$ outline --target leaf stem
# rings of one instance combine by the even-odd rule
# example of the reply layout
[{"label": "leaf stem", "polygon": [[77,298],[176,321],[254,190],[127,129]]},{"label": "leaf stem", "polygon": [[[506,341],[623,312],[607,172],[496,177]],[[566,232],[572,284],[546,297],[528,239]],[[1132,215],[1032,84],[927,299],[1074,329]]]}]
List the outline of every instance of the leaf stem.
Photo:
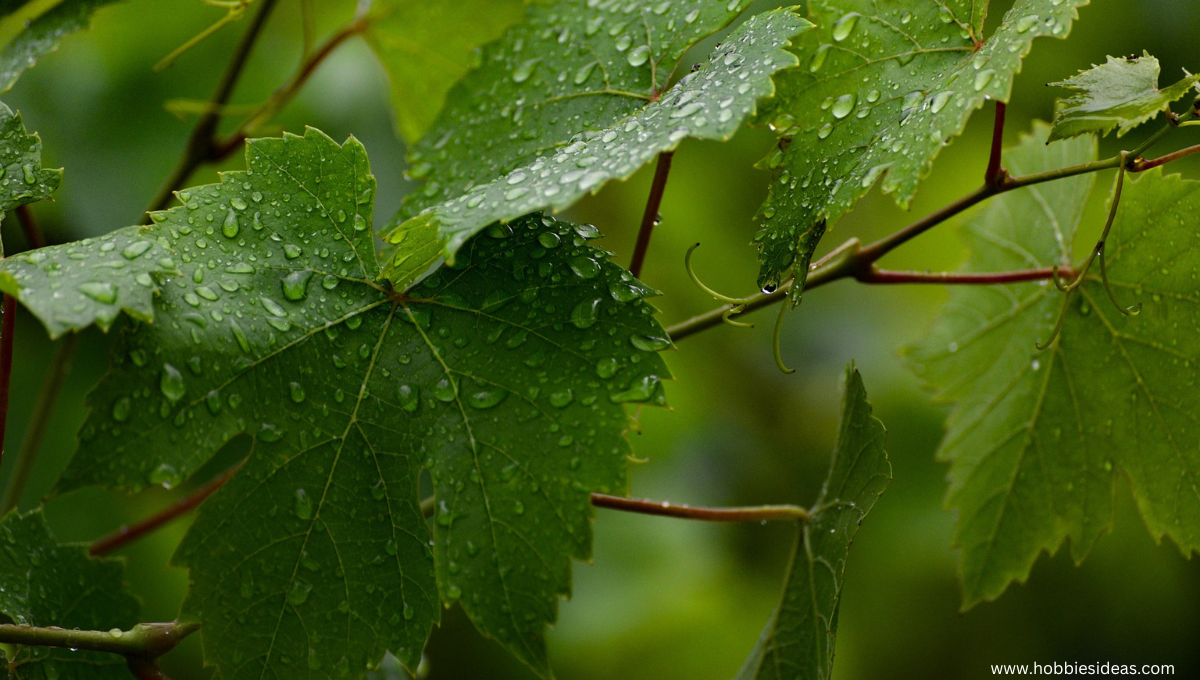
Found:
[{"label": "leaf stem", "polygon": [[170,651],[182,640],[199,629],[201,624],[194,622],[176,622],[162,623],[141,623],[126,631],[98,631],[43,627],[15,624],[0,624],[0,643],[47,647],[55,647],[112,653],[124,656],[132,663],[136,660],[143,663],[152,663],[154,659]]},{"label": "leaf stem", "polygon": [[72,333],[64,337],[56,348],[41,386],[18,456],[16,469],[12,473],[0,504],[0,517],[19,505],[31,474],[60,391],[69,373],[79,340],[78,334]]},{"label": "leaf stem", "polygon": [[93,542],[88,552],[94,556],[104,555],[135,541],[169,522],[194,509],[231,479],[247,461],[243,460],[191,494],[158,512],[133,524],[121,526],[118,530]]},{"label": "leaf stem", "polygon": [[807,521],[810,516],[808,511],[798,506],[790,505],[771,505],[744,507],[708,507],[696,506],[644,499],[627,498],[596,493],[591,493],[592,506],[635,513],[714,522],[759,522],[784,520],[793,521]]},{"label": "leaf stem", "polygon": [[239,80],[254,46],[277,0],[263,0],[259,8],[235,49],[230,61],[211,99],[208,111],[200,117],[190,135],[182,157],[151,203],[147,213],[163,209],[169,204],[174,192],[182,186],[199,166],[214,159],[217,129],[221,119],[221,112],[229,100]]},{"label": "leaf stem", "polygon": [[636,242],[629,269],[630,273],[635,277],[640,277],[641,272],[654,228],[659,222],[661,204],[669,174],[673,157],[673,151],[664,151],[658,155],[655,171]]},{"label": "leaf stem", "polygon": [[871,284],[933,284],[956,285],[998,285],[1052,279],[1057,271],[1058,275],[1067,278],[1074,278],[1073,272],[1068,269],[1049,267],[1015,271],[988,273],[896,271],[880,270],[873,267],[868,274],[858,278],[859,282]]},{"label": "leaf stem", "polygon": [[3,318],[0,324],[0,461],[2,461],[9,403],[12,366],[13,344],[13,337],[15,332],[16,298],[9,295],[3,295],[2,310]]},{"label": "leaf stem", "polygon": [[45,247],[47,243],[43,233],[38,226],[36,221],[28,204],[17,207],[15,211],[28,245],[29,249],[39,249]]},{"label": "leaf stem", "polygon": [[996,101],[995,118],[991,150],[984,181],[985,185],[994,187],[1000,183],[1003,179],[1002,157],[1003,153],[1003,133],[1005,128],[1006,104],[1001,101]]}]

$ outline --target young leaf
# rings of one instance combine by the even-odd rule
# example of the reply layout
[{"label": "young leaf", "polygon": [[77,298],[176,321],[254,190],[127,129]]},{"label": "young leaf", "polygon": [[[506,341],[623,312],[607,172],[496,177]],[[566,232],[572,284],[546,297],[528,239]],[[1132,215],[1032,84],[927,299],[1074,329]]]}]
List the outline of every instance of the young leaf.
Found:
[{"label": "young leaf", "polygon": [[[1189,227],[1200,204],[1200,183],[1163,176],[1157,168],[1136,181],[1127,180],[1118,216],[1105,250],[1108,274],[1117,297],[1126,304],[1145,303],[1141,314],[1127,318],[1115,310],[1096,274],[1090,274],[1074,299],[1058,339],[1046,353],[1035,350],[1034,342],[1049,338],[1063,295],[1047,282],[955,289],[942,317],[927,339],[908,351],[915,369],[942,400],[956,402],[939,455],[952,463],[948,503],[960,511],[956,539],[961,546],[964,607],[999,596],[1012,580],[1025,581],[1041,550],[1053,553],[1068,536],[1075,561],[1083,561],[1097,537],[1112,528],[1116,476],[1128,477],[1144,521],[1156,540],[1168,534],[1186,555],[1200,547],[1200,459],[1192,426],[1200,415],[1194,398],[1200,345],[1195,329],[1200,322],[1193,277],[1200,268],[1200,250]],[[997,198],[966,224],[966,236],[972,251],[968,271],[997,271],[1066,264],[1092,181],[1084,176],[1022,189]],[[1095,159],[1095,137],[1086,136],[1045,146],[1050,129],[1043,124],[1006,156],[1005,167],[1022,175]]]},{"label": "young leaf", "polygon": [[431,0],[375,0],[365,35],[391,79],[392,97],[397,129],[408,143],[416,142],[433,123],[444,104],[447,93],[470,69],[477,48],[502,36],[505,30],[523,19],[525,0],[458,0],[454,2]]},{"label": "young leaf", "polygon": [[781,602],[738,676],[738,680],[828,680],[832,675],[837,616],[848,550],[860,524],[891,480],[891,467],[884,449],[885,428],[872,414],[860,373],[848,366],[840,430],[828,477],[809,520],[801,529]]},{"label": "young leaf", "polygon": [[57,189],[62,177],[62,170],[44,170],[41,165],[41,141],[36,133],[31,134],[26,131],[20,115],[0,102],[0,216],[20,206],[46,199]]},{"label": "young leaf", "polygon": [[33,66],[39,58],[57,49],[58,43],[68,34],[86,27],[92,13],[100,7],[111,3],[116,0],[63,0],[40,15],[34,15],[30,12],[44,8],[48,3],[8,3],[0,9],[0,40],[7,39],[0,48],[0,93],[9,91],[23,72]]},{"label": "young leaf", "polygon": [[603,130],[659,97],[681,57],[696,42],[732,21],[751,1],[713,2],[709,0],[555,0],[529,4],[527,20],[513,27],[501,39],[483,49],[481,64],[451,90],[440,118],[410,153],[411,176],[428,180],[424,188],[409,194],[395,222],[402,221],[527,163],[557,147],[566,146],[576,135]]},{"label": "young leaf", "polygon": [[[881,179],[884,193],[893,193],[898,204],[907,208],[941,148],[963,130],[970,115],[987,100],[1008,101],[1014,76],[1035,37],[1046,36],[1065,38],[1080,7],[1089,0],[1017,0],[993,34],[985,39],[982,33],[988,0],[910,0],[882,4],[874,0],[815,0],[809,4],[810,18],[819,28],[804,35],[793,50],[800,56],[801,66],[779,75],[777,96],[765,103],[759,118],[781,132],[787,142],[765,162],[775,173],[755,241],[761,245],[759,285],[772,288],[785,280],[790,270],[803,284],[810,258],[826,226],[833,224]],[[802,286],[795,286],[793,299],[797,301]]]},{"label": "young leaf", "polygon": [[153,317],[153,297],[159,290],[158,277],[177,274],[175,261],[169,250],[154,240],[147,227],[128,227],[100,237],[26,252],[0,261],[0,291],[14,296],[43,323],[51,338],[95,324],[107,331],[122,311],[148,323]]},{"label": "young leaf", "polygon": [[1054,141],[1088,133],[1107,134],[1116,128],[1118,137],[1156,117],[1200,82],[1200,75],[1188,75],[1182,80],[1163,90],[1157,89],[1160,71],[1159,60],[1145,52],[1142,57],[1114,58],[1109,56],[1106,63],[1081,72],[1072,78],[1052,85],[1073,90],[1076,94],[1061,101],[1053,122],[1050,140]]},{"label": "young leaf", "polygon": [[[465,194],[450,200],[402,224],[387,239],[394,243],[411,242],[413,228],[437,228],[446,248],[420,264],[427,266],[440,255],[450,258],[462,243],[491,223],[507,221],[540,209],[564,210],[588,192],[595,192],[610,179],[625,179],[661,152],[673,149],[686,137],[726,141],[736,132],[745,117],[754,111],[757,100],[773,94],[772,73],[797,64],[794,56],[782,49],[792,37],[812,26],[786,8],[754,16],[736,29],[714,52],[707,63],[685,77],[657,101],[635,111],[612,126],[562,148],[549,158],[542,156],[490,182],[477,184]],[[415,272],[412,248],[401,247],[396,250],[397,265],[386,264],[383,272],[400,290],[407,286]]]},{"label": "young leaf", "polygon": [[[0,614],[18,624],[94,630],[129,629],[137,622],[138,602],[125,588],[123,564],[115,560],[102,560],[89,557],[86,544],[60,544],[53,538],[40,510],[24,515],[12,511],[0,521],[0,539],[7,547],[0,554]],[[114,679],[119,680],[130,677],[124,659],[118,655],[45,647],[0,646],[0,678]]]},{"label": "young leaf", "polygon": [[[313,676],[344,669],[358,678],[389,649],[414,670],[439,603],[459,600],[478,627],[546,676],[544,629],[556,616],[557,598],[569,592],[570,558],[586,559],[590,552],[590,491],[623,491],[630,451],[624,402],[663,403],[661,380],[669,375],[656,351],[670,345],[643,297],[651,292],[585,242],[596,232],[535,215],[495,228],[465,246],[454,268],[442,268],[405,296],[379,286],[369,224],[375,186],[361,145],[352,139],[341,147],[314,129],[304,136],[250,142],[247,173],[226,173],[221,184],[180,192],[185,206],[154,215],[154,229],[181,256],[183,276],[164,286],[152,325],[135,325],[117,342],[109,375],[93,392],[79,452],[59,482],[58,493],[94,483],[137,489],[149,483],[174,483],[196,470],[223,444],[242,432],[257,437],[256,452],[243,470],[205,505],[177,557],[194,581],[184,612],[203,621],[207,655],[227,678],[316,664]],[[417,473],[429,469],[437,498],[432,550],[426,522],[418,508]],[[305,635],[317,624],[320,640]]]}]

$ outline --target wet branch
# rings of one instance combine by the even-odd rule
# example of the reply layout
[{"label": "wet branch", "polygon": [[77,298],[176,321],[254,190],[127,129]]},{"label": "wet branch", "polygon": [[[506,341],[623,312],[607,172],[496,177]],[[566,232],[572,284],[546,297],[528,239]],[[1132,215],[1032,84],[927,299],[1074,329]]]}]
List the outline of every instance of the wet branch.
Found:
[{"label": "wet branch", "polygon": [[628,498],[596,493],[591,493],[591,504],[596,507],[635,513],[714,522],[756,522],[786,520],[793,521],[807,521],[810,516],[808,511],[800,507],[792,505],[771,505],[744,507],[713,507],[693,506],[653,500]]},{"label": "wet branch", "polygon": [[640,277],[641,272],[654,228],[660,219],[660,208],[670,170],[673,157],[673,151],[667,151],[659,154],[653,179],[629,268],[630,273],[635,277]]},{"label": "wet branch", "polygon": [[195,622],[140,623],[127,631],[94,631],[10,624],[0,624],[0,643],[32,646],[53,647],[113,653],[125,657],[130,670],[137,679],[160,679],[167,678],[157,668],[156,660],[179,644],[182,640],[199,629],[201,624]]}]

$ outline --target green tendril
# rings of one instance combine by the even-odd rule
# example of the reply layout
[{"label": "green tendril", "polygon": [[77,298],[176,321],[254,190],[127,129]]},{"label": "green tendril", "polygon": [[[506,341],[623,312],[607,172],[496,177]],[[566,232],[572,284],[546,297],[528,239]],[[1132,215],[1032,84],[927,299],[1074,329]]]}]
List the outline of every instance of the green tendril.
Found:
[{"label": "green tendril", "polygon": [[1134,306],[1124,307],[1118,302],[1107,275],[1106,266],[1106,258],[1102,252],[1100,256],[1101,272],[1101,276],[1104,287],[1111,302],[1123,315],[1130,316],[1137,316],[1142,310],[1142,304],[1139,300]]},{"label": "green tendril", "polygon": [[736,305],[732,306],[722,314],[722,322],[730,326],[737,328],[755,328],[753,323],[735,321],[732,319],[732,315],[742,313],[746,308],[742,305]]},{"label": "green tendril", "polygon": [[789,308],[787,304],[781,305],[774,328],[773,339],[773,354],[776,365],[780,371],[786,374],[791,374],[795,373],[795,369],[788,368],[784,362],[781,353],[781,338],[784,318]]},{"label": "green tendril", "polygon": [[753,298],[735,298],[723,295],[706,286],[697,276],[691,264],[691,258],[693,251],[701,245],[697,243],[688,249],[685,255],[685,270],[695,285],[707,294],[719,301],[727,303],[735,306],[744,306],[753,300]]}]

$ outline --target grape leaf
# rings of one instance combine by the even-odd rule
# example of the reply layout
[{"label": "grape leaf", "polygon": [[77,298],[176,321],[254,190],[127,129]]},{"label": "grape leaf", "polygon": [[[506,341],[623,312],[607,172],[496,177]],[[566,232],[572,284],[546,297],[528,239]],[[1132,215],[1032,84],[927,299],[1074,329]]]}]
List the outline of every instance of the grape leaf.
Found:
[{"label": "grape leaf", "polygon": [[[707,63],[683,78],[657,101],[634,111],[605,130],[599,131],[560,149],[550,157],[541,156],[492,181],[475,185],[471,190],[402,224],[388,240],[401,245],[392,257],[399,259],[398,266],[386,265],[383,274],[402,290],[440,255],[450,259],[463,242],[493,222],[504,222],[543,208],[565,209],[587,193],[598,191],[609,179],[625,179],[661,152],[673,149],[686,137],[727,141],[737,130],[745,117],[753,112],[759,99],[773,94],[772,73],[797,64],[795,57],[782,49],[792,36],[812,26],[786,8],[754,16],[739,27],[715,50]],[[435,228],[446,244],[443,252],[430,253],[425,261],[412,258],[413,229],[431,230]]]},{"label": "grape leaf", "polygon": [[1089,133],[1107,134],[1116,128],[1119,138],[1136,127],[1156,117],[1200,82],[1200,75],[1188,75],[1180,81],[1163,90],[1158,89],[1160,69],[1158,60],[1145,52],[1142,57],[1114,58],[1109,56],[1105,64],[1096,66],[1064,81],[1050,84],[1075,91],[1075,95],[1061,101],[1055,116],[1050,137],[1051,141]]},{"label": "grape leaf", "polygon": [[731,22],[751,1],[745,0],[556,0],[529,4],[526,20],[483,49],[481,64],[454,87],[438,120],[409,154],[411,177],[428,180],[423,188],[408,195],[394,222],[399,222],[502,175],[572,141],[580,133],[603,130],[658,98],[681,57],[694,43]]},{"label": "grape leaf", "polygon": [[48,198],[58,188],[62,175],[62,170],[44,170],[41,165],[41,141],[36,133],[31,134],[26,131],[20,115],[0,102],[0,215],[21,206]]},{"label": "grape leaf", "polygon": [[45,8],[47,3],[28,2],[6,3],[0,10],[0,40],[5,40],[0,48],[0,93],[9,92],[21,74],[35,64],[37,60],[56,49],[62,38],[68,34],[87,27],[91,14],[98,8],[111,3],[116,0],[62,0],[40,14],[34,15],[30,12]]},{"label": "grape leaf", "polygon": [[[810,18],[819,28],[802,36],[794,49],[802,64],[776,77],[778,95],[765,103],[758,118],[783,134],[782,147],[764,162],[774,175],[755,240],[760,246],[760,287],[777,287],[792,271],[802,285],[812,253],[825,229],[847,212],[877,182],[906,209],[941,148],[963,130],[970,115],[988,99],[1008,101],[1014,77],[1034,38],[1041,36],[1067,37],[1078,8],[1089,0],[1018,0],[986,42],[982,33],[988,0],[910,0],[883,4],[873,0],[816,0],[809,4]],[[797,303],[802,286],[792,288]]]},{"label": "grape leaf", "polygon": [[96,324],[107,331],[122,311],[148,323],[153,317],[153,296],[159,291],[158,278],[178,273],[170,250],[151,238],[147,227],[128,227],[100,237],[26,252],[0,261],[0,291],[14,296],[43,323],[52,338]]},{"label": "grape leaf", "polygon": [[[1112,528],[1116,477],[1127,476],[1147,528],[1156,539],[1168,534],[1186,555],[1200,547],[1200,455],[1196,442],[1200,310],[1193,281],[1200,268],[1200,245],[1191,226],[1200,203],[1200,183],[1163,176],[1158,168],[1127,184],[1106,250],[1108,273],[1117,297],[1127,305],[1140,300],[1146,305],[1139,316],[1123,317],[1110,302],[1097,275],[1091,273],[1073,300],[1060,335],[1048,352],[1037,352],[1033,343],[1049,338],[1061,303],[1061,292],[1045,282],[956,289],[934,330],[908,353],[914,367],[941,400],[956,402],[939,455],[952,464],[948,504],[959,511],[956,541],[961,545],[964,607],[999,596],[1012,580],[1024,581],[1042,549],[1052,553],[1069,537],[1073,559],[1082,561],[1098,537]],[[1092,182],[1081,176],[1024,189],[996,198],[965,225],[971,254],[966,270],[999,271],[1068,263],[1075,234]],[[1095,137],[1085,136],[1045,146],[1050,129],[1042,123],[1018,148],[1008,150],[1005,166],[1016,173],[1035,172],[1095,159]]]},{"label": "grape leaf", "polygon": [[[457,264],[432,275],[406,296],[374,284],[378,270],[369,223],[375,187],[362,146],[353,139],[341,146],[311,128],[305,136],[252,141],[247,152],[249,172],[224,174],[222,183],[179,193],[185,206],[154,214],[152,230],[178,252],[184,276],[169,282],[155,302],[155,324],[132,324],[115,346],[110,373],[92,394],[79,452],[57,485],[57,493],[96,483],[129,488],[180,481],[240,432],[256,436],[256,451],[239,474],[206,503],[176,557],[193,579],[183,615],[201,619],[206,656],[226,678],[257,677],[270,668],[314,678],[345,670],[359,678],[390,649],[410,670],[415,669],[439,602],[459,601],[478,627],[548,677],[543,630],[556,616],[557,598],[569,592],[570,558],[586,559],[590,552],[590,491],[623,491],[630,451],[624,402],[662,403],[666,370],[656,351],[670,345],[643,297],[652,292],[585,243],[596,232],[535,215],[494,229],[465,246]],[[432,542],[418,503],[417,476],[423,466],[431,471],[437,502]]]},{"label": "grape leaf", "polygon": [[[123,565],[118,560],[89,558],[86,544],[60,544],[51,534],[40,510],[24,515],[12,511],[0,521],[0,542],[7,546],[0,554],[0,614],[18,624],[95,630],[130,629],[137,621],[139,603],[125,588]],[[0,645],[0,677],[16,679],[121,679],[130,677],[124,658],[117,655],[55,648]]]},{"label": "grape leaf", "polygon": [[467,73],[480,46],[499,38],[503,32],[524,17],[525,0],[460,0],[453,2],[426,0],[376,0],[364,36],[375,51],[390,78],[397,130],[407,142],[414,143],[433,124],[451,87]]},{"label": "grape leaf", "polygon": [[848,366],[846,376],[840,429],[829,472],[820,496],[810,512],[810,519],[800,529],[782,600],[738,676],[738,680],[827,680],[831,678],[838,609],[848,551],[860,524],[891,480],[891,467],[884,449],[885,427],[872,413],[861,376],[853,366]]}]

